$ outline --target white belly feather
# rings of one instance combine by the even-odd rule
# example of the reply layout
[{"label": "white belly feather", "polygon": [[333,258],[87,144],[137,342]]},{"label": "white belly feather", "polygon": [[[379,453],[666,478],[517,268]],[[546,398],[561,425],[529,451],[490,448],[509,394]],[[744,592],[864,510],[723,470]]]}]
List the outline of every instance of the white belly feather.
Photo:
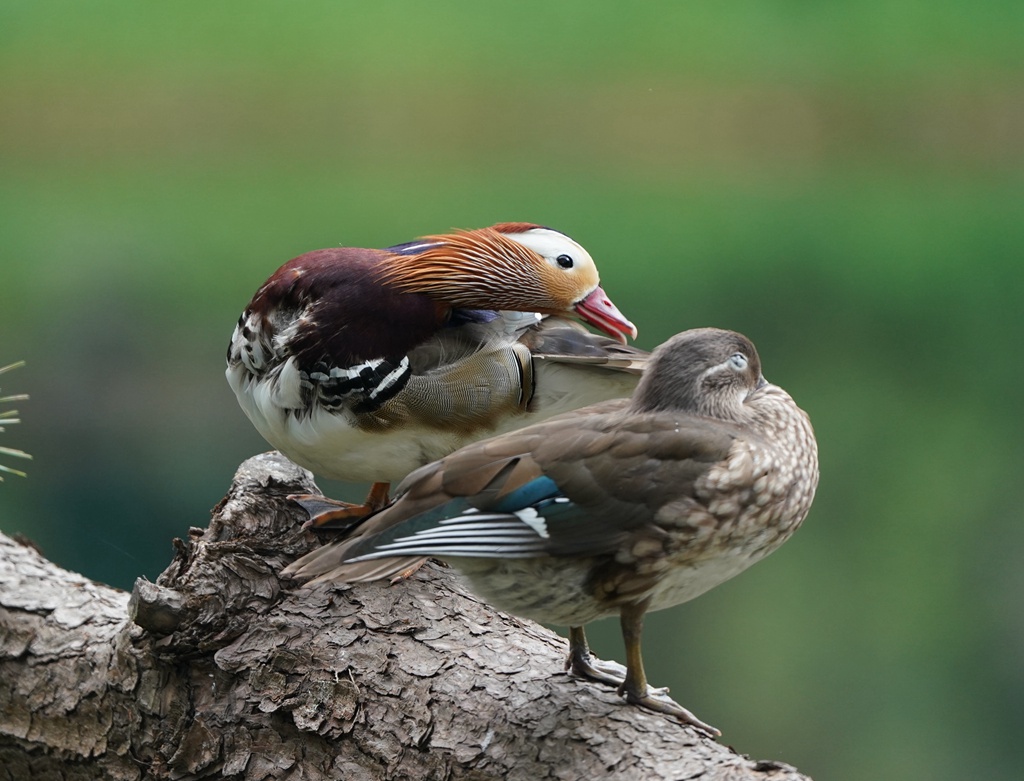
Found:
[{"label": "white belly feather", "polygon": [[287,383],[280,382],[280,376],[270,375],[258,381],[241,364],[227,368],[226,375],[242,409],[258,431],[271,445],[287,457],[318,475],[328,478],[353,482],[398,482],[415,468],[446,455],[471,440],[454,432],[440,432],[437,427],[423,427],[411,422],[387,432],[361,430],[355,426],[355,415],[344,409],[330,410],[320,407],[296,415],[295,404],[287,404],[290,394]]}]

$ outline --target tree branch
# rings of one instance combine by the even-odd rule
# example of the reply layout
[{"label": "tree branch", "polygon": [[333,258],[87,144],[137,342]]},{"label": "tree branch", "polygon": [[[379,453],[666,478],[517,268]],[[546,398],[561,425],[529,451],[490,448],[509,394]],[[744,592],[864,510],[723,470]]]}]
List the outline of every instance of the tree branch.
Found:
[{"label": "tree branch", "polygon": [[317,544],[286,495],[316,491],[309,474],[273,452],[245,461],[206,530],[193,528],[156,584],[139,579],[131,596],[57,568],[31,548],[0,535],[0,778],[208,779],[228,776],[245,779],[429,779],[682,778],[789,781],[806,778],[785,764],[751,761],[671,720],[625,704],[611,689],[561,674],[566,642],[538,625],[499,613],[463,591],[450,571],[430,564],[405,584],[301,587],[277,579],[281,567]]}]

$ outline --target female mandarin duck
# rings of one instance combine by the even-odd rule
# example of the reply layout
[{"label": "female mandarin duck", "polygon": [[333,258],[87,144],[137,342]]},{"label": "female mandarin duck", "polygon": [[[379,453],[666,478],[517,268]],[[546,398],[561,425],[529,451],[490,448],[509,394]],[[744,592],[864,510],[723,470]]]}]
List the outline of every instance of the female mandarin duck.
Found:
[{"label": "female mandarin duck", "polygon": [[[240,318],[228,349],[226,376],[243,410],[267,441],[295,462],[327,478],[375,483],[366,504],[357,506],[304,497],[318,524],[361,515],[386,503],[388,484],[472,441],[604,399],[630,395],[648,354],[623,346],[637,331],[604,294],[593,259],[580,245],[558,231],[526,223],[502,223],[489,228],[428,237],[387,249],[336,248],[313,251],[285,263],[257,292]],[[562,317],[577,317],[615,338],[598,336]]]},{"label": "female mandarin duck", "polygon": [[[472,589],[495,606],[532,619],[570,626],[568,668],[575,674],[618,686],[629,701],[676,717],[709,735],[720,734],[659,690],[648,687],[641,657],[640,636],[644,613],[685,602],[732,577],[775,550],[797,529],[809,511],[818,480],[817,448],[809,419],[782,388],[765,382],[754,345],[741,334],[710,328],[679,333],[655,351],[632,399],[605,402],[469,446],[410,474],[398,489],[398,500],[357,527],[349,536],[310,553],[285,569],[285,576],[351,582],[385,578],[423,557],[442,558],[467,579]],[[619,614],[627,658],[626,668],[591,657],[582,626],[594,619]]]}]

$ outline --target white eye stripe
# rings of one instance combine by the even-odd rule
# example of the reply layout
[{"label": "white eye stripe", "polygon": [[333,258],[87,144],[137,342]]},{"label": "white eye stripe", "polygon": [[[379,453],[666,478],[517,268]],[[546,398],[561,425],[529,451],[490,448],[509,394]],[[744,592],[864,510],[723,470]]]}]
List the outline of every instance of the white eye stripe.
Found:
[{"label": "white eye stripe", "polygon": [[[548,260],[548,262],[564,270],[587,268],[594,266],[594,261],[586,250],[574,240],[555,230],[543,228],[538,228],[521,233],[509,234],[508,237],[533,250]],[[558,261],[558,257],[563,255],[567,256],[572,262],[571,266],[562,266]]]}]

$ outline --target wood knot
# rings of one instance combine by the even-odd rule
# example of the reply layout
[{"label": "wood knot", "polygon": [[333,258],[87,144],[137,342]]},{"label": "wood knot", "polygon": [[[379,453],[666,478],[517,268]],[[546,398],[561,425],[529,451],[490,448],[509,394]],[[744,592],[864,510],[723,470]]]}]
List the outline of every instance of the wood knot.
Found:
[{"label": "wood knot", "polygon": [[134,584],[128,607],[130,620],[147,631],[160,636],[170,635],[187,619],[186,598],[179,592],[153,583],[144,578],[137,578]]}]

